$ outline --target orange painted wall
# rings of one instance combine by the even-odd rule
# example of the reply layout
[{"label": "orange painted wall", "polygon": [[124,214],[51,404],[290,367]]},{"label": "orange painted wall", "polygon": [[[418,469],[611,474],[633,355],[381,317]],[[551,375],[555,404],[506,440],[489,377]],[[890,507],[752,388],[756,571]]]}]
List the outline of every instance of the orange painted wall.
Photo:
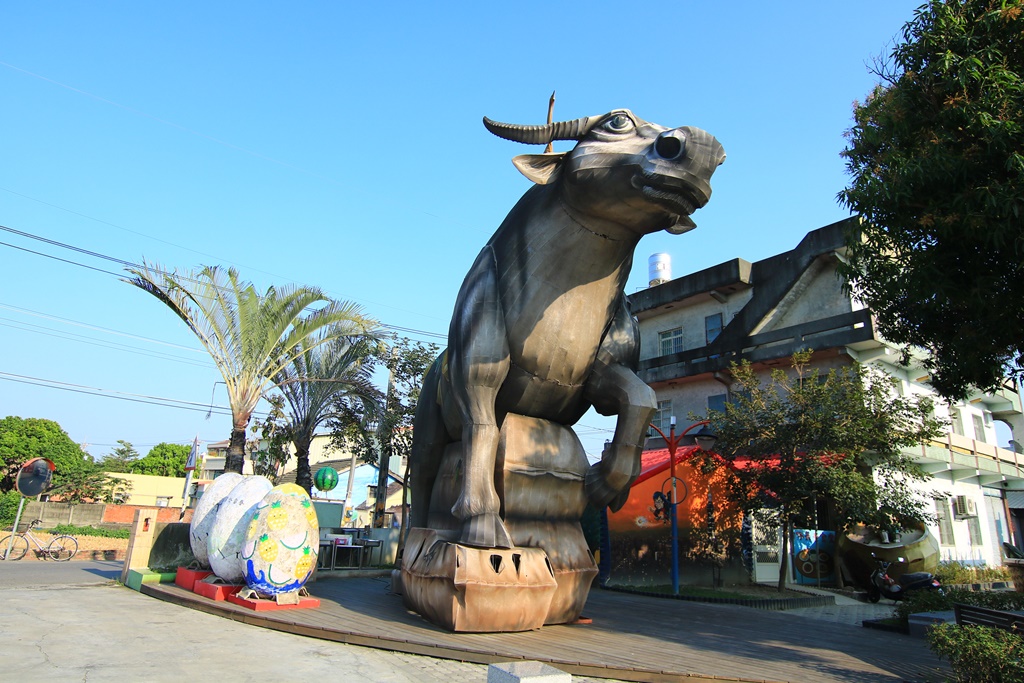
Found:
[{"label": "orange painted wall", "polygon": [[[667,507],[662,509],[655,503],[655,494],[659,492],[669,498],[671,494],[671,479],[667,450],[645,452],[641,474],[632,487],[627,502],[618,512],[608,512],[609,535],[611,543],[611,576],[614,581],[640,582],[658,582],[668,575],[671,566],[670,521]],[[736,507],[728,501],[727,492],[733,472],[715,455],[717,466],[707,472],[701,465],[702,456],[695,447],[682,447],[677,452],[676,472],[678,500],[677,513],[681,575],[692,574],[691,580],[683,579],[684,583],[702,583],[700,576],[705,571],[707,556],[700,553],[707,550],[711,541],[708,525],[708,498],[710,489],[715,536],[713,545],[729,558],[726,563],[739,564],[739,543],[742,515]]]}]

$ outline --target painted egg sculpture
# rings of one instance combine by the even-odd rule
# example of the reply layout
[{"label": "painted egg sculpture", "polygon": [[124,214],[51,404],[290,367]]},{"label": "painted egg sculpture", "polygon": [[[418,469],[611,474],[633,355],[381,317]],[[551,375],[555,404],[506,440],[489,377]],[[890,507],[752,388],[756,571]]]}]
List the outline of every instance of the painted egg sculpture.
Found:
[{"label": "painted egg sculpture", "polygon": [[208,539],[218,505],[244,477],[237,473],[225,473],[215,478],[213,482],[206,487],[194,510],[190,525],[190,544],[193,555],[198,563],[204,568],[209,567],[208,548]]},{"label": "painted egg sculpture", "polygon": [[261,476],[250,476],[243,479],[219,504],[208,540],[208,550],[210,566],[213,572],[220,578],[229,583],[241,583],[244,578],[244,566],[240,555],[245,539],[246,531],[256,507],[273,486],[269,480]]},{"label": "painted egg sculpture", "polygon": [[252,516],[241,555],[245,565],[245,580],[248,587],[263,595],[274,595],[297,590],[305,584],[314,569],[319,549],[319,525],[315,509],[305,491],[295,485],[287,484],[275,488],[260,502]]}]

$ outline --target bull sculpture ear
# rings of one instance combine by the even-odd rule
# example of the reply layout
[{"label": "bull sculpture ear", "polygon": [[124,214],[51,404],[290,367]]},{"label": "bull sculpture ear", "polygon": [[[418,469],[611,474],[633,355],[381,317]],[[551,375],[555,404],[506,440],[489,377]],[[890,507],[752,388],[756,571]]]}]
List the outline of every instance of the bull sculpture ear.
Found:
[{"label": "bull sculpture ear", "polygon": [[561,163],[566,154],[567,153],[552,153],[520,155],[513,158],[513,163],[520,172],[533,182],[542,185],[549,184],[557,180],[561,167]]}]

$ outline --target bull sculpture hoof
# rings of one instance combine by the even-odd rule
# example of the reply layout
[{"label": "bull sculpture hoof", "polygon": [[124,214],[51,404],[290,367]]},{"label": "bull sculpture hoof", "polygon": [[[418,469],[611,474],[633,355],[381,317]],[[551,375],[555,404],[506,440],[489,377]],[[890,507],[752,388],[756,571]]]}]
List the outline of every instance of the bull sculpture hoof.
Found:
[{"label": "bull sculpture hoof", "polygon": [[499,515],[495,513],[484,513],[470,517],[463,522],[462,531],[458,542],[464,545],[480,548],[513,548],[513,543],[511,537]]},{"label": "bull sculpture hoof", "polygon": [[607,444],[601,460],[589,467],[585,475],[585,488],[588,499],[595,508],[602,509],[607,506],[616,511],[622,507],[628,498],[630,484],[638,476],[641,463],[640,457],[641,447]]}]

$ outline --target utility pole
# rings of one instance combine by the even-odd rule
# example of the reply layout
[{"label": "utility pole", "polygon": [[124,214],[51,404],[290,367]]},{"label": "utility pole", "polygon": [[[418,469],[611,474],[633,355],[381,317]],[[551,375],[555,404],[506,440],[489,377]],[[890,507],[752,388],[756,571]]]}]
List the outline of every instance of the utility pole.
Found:
[{"label": "utility pole", "polygon": [[373,528],[380,528],[384,527],[388,482],[388,472],[392,445],[391,438],[393,427],[391,419],[393,408],[392,404],[395,395],[393,366],[397,355],[396,346],[391,347],[391,364],[389,370],[384,414],[379,424],[383,429],[378,429],[378,436],[380,452],[378,478],[372,522]]}]

